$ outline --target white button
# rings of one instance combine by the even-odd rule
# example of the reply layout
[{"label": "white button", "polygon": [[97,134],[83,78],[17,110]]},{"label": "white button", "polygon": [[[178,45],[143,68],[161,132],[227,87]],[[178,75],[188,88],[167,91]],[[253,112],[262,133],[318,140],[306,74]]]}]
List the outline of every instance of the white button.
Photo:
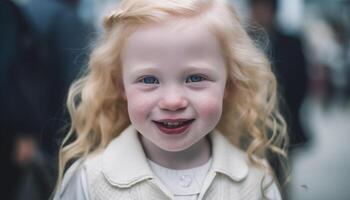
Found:
[{"label": "white button", "polygon": [[189,175],[184,175],[180,177],[180,185],[183,187],[189,187],[191,185],[192,179]]}]

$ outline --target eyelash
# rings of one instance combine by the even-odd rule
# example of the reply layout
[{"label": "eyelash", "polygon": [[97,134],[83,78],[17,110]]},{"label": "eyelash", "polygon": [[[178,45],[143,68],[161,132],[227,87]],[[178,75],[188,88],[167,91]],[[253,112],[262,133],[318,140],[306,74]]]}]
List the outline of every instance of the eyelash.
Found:
[{"label": "eyelash", "polygon": [[[137,81],[145,84],[159,84],[159,81],[153,76],[144,76],[142,77]],[[150,79],[154,81],[150,83],[151,82],[146,82],[146,80],[150,81]]]},{"label": "eyelash", "polygon": [[[139,79],[138,78],[138,82],[145,84],[159,84],[159,80],[156,77],[152,76],[144,76]],[[199,74],[194,74],[192,75],[191,75],[187,77],[185,82],[188,83],[193,82],[193,83],[200,82],[208,79],[204,76]],[[191,77],[192,78],[194,78],[192,77],[199,78],[199,80],[195,80],[195,82],[193,79],[191,81]]]},{"label": "eyelash", "polygon": [[[193,82],[200,82],[204,80],[207,80],[206,77],[202,76],[204,75],[195,74],[194,75],[190,75],[187,79],[186,77],[186,83]],[[191,80],[193,81],[188,81],[190,77],[191,78],[192,77],[196,77],[200,79],[201,80],[195,81]]]}]

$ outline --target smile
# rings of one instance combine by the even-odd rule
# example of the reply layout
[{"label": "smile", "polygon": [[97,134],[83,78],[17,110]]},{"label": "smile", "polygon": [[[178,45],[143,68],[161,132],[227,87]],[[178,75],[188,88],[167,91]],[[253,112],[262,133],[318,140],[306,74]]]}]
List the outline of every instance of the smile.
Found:
[{"label": "smile", "polygon": [[156,125],[160,131],[166,134],[180,134],[186,131],[190,126],[194,119],[164,119],[166,120],[153,121]]}]

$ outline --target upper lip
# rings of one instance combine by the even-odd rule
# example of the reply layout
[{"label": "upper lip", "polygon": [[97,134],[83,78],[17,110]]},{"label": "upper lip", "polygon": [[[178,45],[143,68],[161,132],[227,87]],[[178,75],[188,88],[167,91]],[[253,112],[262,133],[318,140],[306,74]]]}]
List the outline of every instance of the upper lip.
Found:
[{"label": "upper lip", "polygon": [[189,119],[179,118],[177,119],[168,119],[154,120],[153,121],[161,123],[166,122],[183,122],[193,120],[195,119]]}]

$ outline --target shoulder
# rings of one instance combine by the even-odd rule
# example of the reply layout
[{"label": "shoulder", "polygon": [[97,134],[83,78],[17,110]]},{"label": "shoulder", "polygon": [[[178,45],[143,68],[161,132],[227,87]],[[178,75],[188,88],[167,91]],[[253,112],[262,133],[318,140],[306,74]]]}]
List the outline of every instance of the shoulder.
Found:
[{"label": "shoulder", "polygon": [[100,152],[96,153],[87,157],[84,161],[83,165],[89,175],[92,173],[95,174],[99,174],[102,170],[102,159],[104,150]]},{"label": "shoulder", "polygon": [[56,193],[54,197],[54,200],[66,200],[70,199],[83,200],[87,200],[91,198],[89,198],[88,183],[85,163],[83,161],[79,160],[75,162],[74,161],[73,165],[68,168],[68,169],[65,173],[62,181],[58,187]]},{"label": "shoulder", "polygon": [[226,182],[229,187],[237,189],[240,196],[244,199],[256,199],[256,197],[263,197],[263,194],[273,200],[278,200],[282,198],[273,197],[280,195],[277,185],[270,167],[267,161],[263,159],[255,157],[254,158],[259,164],[254,164],[250,161],[247,153],[233,144],[218,131],[216,133],[211,135],[211,138],[213,150],[213,160],[212,169],[220,174],[224,174],[226,176],[220,176],[218,180]]},{"label": "shoulder", "polygon": [[55,195],[54,200],[58,200],[58,199],[62,200],[69,199],[86,200],[90,199],[90,193],[89,189],[91,184],[99,175],[101,163],[101,153],[97,153],[99,154],[92,155],[85,158],[82,158],[76,161],[68,168],[64,174],[63,179],[58,188]]},{"label": "shoulder", "polygon": [[265,160],[258,160],[263,164],[261,165],[255,165],[248,161],[247,162],[249,170],[248,174],[246,178],[242,183],[242,187],[241,190],[243,196],[250,196],[254,194],[254,195],[264,197],[271,200],[281,200],[281,194],[278,185],[277,181],[274,176],[267,161]]}]

